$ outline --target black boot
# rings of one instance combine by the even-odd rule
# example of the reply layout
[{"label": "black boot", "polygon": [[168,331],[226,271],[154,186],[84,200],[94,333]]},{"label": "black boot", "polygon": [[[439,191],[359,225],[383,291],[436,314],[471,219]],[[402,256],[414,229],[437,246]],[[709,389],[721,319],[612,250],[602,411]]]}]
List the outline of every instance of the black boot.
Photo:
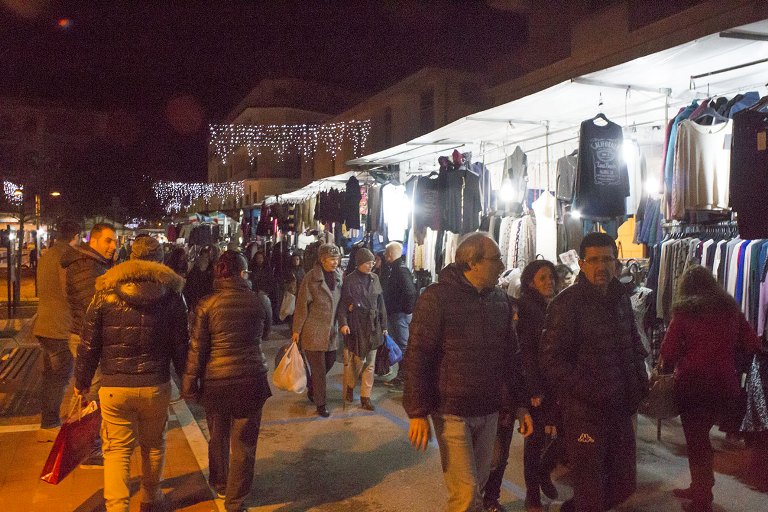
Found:
[{"label": "black boot", "polygon": [[326,406],[322,405],[323,406],[317,406],[317,414],[322,417],[326,417],[326,418],[330,416],[330,414]]},{"label": "black boot", "polygon": [[552,500],[557,499],[559,494],[557,489],[553,483],[549,474],[545,473],[540,476],[540,486],[541,490],[545,496]]}]

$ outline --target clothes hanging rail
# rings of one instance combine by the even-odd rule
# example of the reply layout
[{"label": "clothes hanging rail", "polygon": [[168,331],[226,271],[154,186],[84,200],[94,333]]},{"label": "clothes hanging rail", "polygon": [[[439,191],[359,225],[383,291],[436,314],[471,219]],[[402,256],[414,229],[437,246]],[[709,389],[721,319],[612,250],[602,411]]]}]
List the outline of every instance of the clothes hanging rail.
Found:
[{"label": "clothes hanging rail", "polygon": [[485,118],[477,116],[468,116],[464,119],[474,121],[491,122],[509,124],[519,124],[538,125],[545,126],[547,121],[539,121],[527,120],[512,118]]},{"label": "clothes hanging rail", "polygon": [[690,81],[694,82],[696,79],[715,75],[727,72],[744,68],[763,63],[768,62],[768,58],[762,59],[750,62],[713,71],[697,75],[690,75]]},{"label": "clothes hanging rail", "polygon": [[628,90],[634,90],[660,94],[664,96],[671,96],[672,92],[672,89],[667,87],[656,88],[641,86],[636,86],[629,84],[619,84],[581,77],[571,78],[571,82],[574,83],[599,87],[604,87]]},{"label": "clothes hanging rail", "polygon": [[[478,154],[477,159],[485,155],[485,154],[501,150],[510,146],[515,146],[525,142],[543,138],[546,139],[547,132],[537,135],[519,139],[490,148],[486,151]],[[549,136],[572,131],[578,131],[579,124],[555,130],[551,130],[548,132]],[[654,108],[646,109],[629,113],[625,115],[631,117],[658,111],[663,109],[656,107]],[[679,105],[682,105],[690,103],[689,98],[684,101],[680,101]],[[566,140],[550,144],[551,146],[559,143],[566,142],[573,139],[566,139]],[[491,164],[503,160],[502,159],[491,162]],[[534,149],[536,149],[540,149],[547,146],[545,145]],[[640,126],[642,124],[637,122],[636,126]],[[653,121],[657,123],[662,121]],[[528,151],[532,151],[533,149],[529,149]]]}]

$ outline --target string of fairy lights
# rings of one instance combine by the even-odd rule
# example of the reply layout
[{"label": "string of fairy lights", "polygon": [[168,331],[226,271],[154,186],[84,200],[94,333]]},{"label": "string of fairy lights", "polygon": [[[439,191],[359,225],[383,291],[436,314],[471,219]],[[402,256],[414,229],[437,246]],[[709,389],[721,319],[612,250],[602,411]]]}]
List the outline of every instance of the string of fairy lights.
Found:
[{"label": "string of fairy lights", "polygon": [[15,193],[18,189],[23,191],[23,186],[14,183],[3,179],[3,190],[6,201],[12,204],[19,205],[23,201],[22,196]]},{"label": "string of fairy lights", "polygon": [[158,181],[153,183],[152,188],[155,195],[165,209],[168,214],[177,213],[201,200],[215,207],[221,207],[230,199],[235,201],[244,195],[244,181],[210,183],[201,182],[192,183],[165,181]]},{"label": "string of fairy lights", "polygon": [[351,143],[354,158],[360,156],[364,151],[371,129],[371,120],[356,120],[321,124],[286,124],[282,125],[214,124],[209,126],[210,142],[215,157],[225,164],[230,155],[241,148],[245,149],[251,164],[253,164],[256,157],[266,151],[271,151],[279,160],[290,154],[298,154],[306,158],[311,158],[321,149],[334,158],[340,153],[345,142]]}]

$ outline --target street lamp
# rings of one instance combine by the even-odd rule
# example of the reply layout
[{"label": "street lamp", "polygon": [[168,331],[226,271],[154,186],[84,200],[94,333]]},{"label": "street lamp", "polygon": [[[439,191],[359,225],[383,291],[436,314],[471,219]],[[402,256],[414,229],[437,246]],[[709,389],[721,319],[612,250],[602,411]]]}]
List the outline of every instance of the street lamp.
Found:
[{"label": "street lamp", "polygon": [[[18,242],[18,250],[16,272],[14,283],[15,284],[13,300],[13,311],[15,312],[20,302],[20,295],[21,279],[23,252],[24,236],[24,223],[25,219],[24,210],[24,196],[22,188],[17,188],[12,194],[19,199],[19,219]],[[10,260],[9,262],[9,273],[10,271]]]}]

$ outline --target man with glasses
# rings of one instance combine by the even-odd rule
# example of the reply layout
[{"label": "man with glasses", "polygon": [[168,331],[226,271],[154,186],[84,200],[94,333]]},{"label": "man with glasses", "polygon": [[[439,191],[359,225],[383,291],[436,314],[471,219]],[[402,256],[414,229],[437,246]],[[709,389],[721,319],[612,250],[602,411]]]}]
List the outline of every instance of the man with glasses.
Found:
[{"label": "man with glasses", "polygon": [[574,497],[563,504],[560,510],[600,512],[610,509],[627,499],[636,490],[636,449],[632,418],[647,390],[647,375],[644,362],[646,354],[637,331],[629,298],[618,280],[617,248],[613,238],[604,233],[589,233],[582,241],[579,252],[581,273],[575,284],[558,295],[549,306],[540,344],[540,366],[548,387],[556,391],[563,418],[565,443],[574,476]]},{"label": "man with glasses", "polygon": [[515,410],[521,433],[526,438],[533,430],[531,417],[525,407],[526,400],[514,320],[516,311],[506,294],[496,285],[504,267],[498,245],[485,233],[474,233],[467,236],[458,246],[454,263],[441,270],[438,282],[428,287],[416,302],[407,350],[404,359],[404,391],[403,406],[410,419],[409,438],[415,449],[425,450],[431,438],[430,416],[440,452],[444,478],[449,495],[448,512],[483,510],[482,490],[489,475],[500,408]]}]

